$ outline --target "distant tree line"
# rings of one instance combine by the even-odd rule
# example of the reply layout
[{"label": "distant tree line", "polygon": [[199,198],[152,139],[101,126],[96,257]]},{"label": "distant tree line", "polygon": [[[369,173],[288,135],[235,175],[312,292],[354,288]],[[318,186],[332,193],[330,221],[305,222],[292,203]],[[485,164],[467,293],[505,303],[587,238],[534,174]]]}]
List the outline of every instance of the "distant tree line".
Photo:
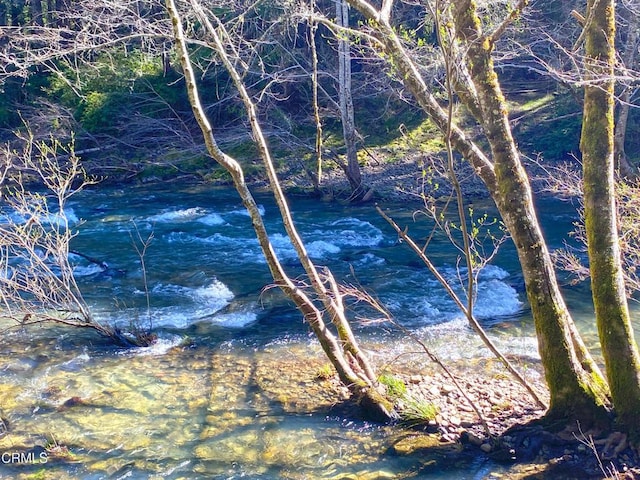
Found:
[{"label": "distant tree line", "polygon": [[[161,1],[98,2],[57,0],[40,2],[6,1],[1,3],[0,61],[0,135],[5,138],[27,118],[35,135],[53,128],[59,135],[74,130],[79,151],[98,151],[91,159],[111,174],[136,175],[151,158],[156,170],[203,172],[203,148],[193,139],[198,129],[192,119],[170,38],[171,33]],[[299,8],[271,1],[245,11],[244,4],[212,5],[225,21],[242,20],[236,48],[253,51],[244,73],[248,87],[261,105],[260,115],[269,137],[286,152],[295,149],[311,182],[317,174],[316,127],[321,123],[325,160],[345,167],[350,163],[354,189],[358,185],[354,147],[384,143],[425,119],[424,113],[391,75],[381,75],[383,60],[366,46],[365,40],[352,41],[348,50],[350,73],[340,79],[340,36],[330,30],[329,20],[335,16],[334,4],[322,0],[317,5],[327,21],[307,22]],[[539,36],[540,31],[559,32],[555,42],[576,37],[579,26],[571,17],[572,3],[534,2],[520,24],[497,42],[495,60],[498,74],[517,92],[522,84],[559,94],[545,132],[519,122],[514,132],[531,153],[542,151],[552,160],[578,151],[580,99],[567,66],[567,59],[553,53],[554,43]],[[208,111],[223,129],[221,141],[241,153],[240,158],[254,158],[256,153],[240,127],[247,121],[226,71],[208,59],[205,46],[196,42],[190,45],[203,86],[202,95]],[[403,42],[416,42],[424,74],[439,93],[443,70],[436,53],[437,37],[432,19],[414,4],[394,3],[394,15],[400,23]],[[631,108],[617,138],[632,164],[640,148],[640,140],[622,134],[638,125],[639,115]],[[349,102],[341,106],[341,86],[348,78],[351,83],[353,133],[342,132],[342,117]],[[482,13],[489,23],[499,21],[503,3],[489,2]],[[632,21],[620,21],[619,41],[632,40]],[[315,68],[320,121],[314,119],[312,100],[314,89],[311,77]],[[636,90],[631,81],[618,108],[635,101]],[[355,28],[361,20],[353,8],[344,19]],[[621,18],[633,19],[632,10],[621,8]],[[313,65],[312,44],[316,51],[317,65]]]}]

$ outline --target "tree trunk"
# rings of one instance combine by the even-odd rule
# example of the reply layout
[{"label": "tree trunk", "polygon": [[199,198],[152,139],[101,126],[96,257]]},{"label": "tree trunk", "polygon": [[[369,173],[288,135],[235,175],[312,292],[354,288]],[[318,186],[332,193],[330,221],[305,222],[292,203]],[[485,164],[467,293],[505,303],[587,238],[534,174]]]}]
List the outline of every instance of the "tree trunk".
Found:
[{"label": "tree trunk", "polygon": [[584,191],[584,210],[592,292],[598,330],[613,402],[618,420],[627,431],[635,436],[636,441],[640,439],[640,356],[635,342],[628,309],[620,255],[615,198],[614,159],[614,81],[615,49],[614,43],[615,21],[615,0],[589,0],[587,4],[589,22],[585,25],[585,74],[584,111],[580,146],[582,154]]},{"label": "tree trunk", "polygon": [[[315,146],[316,162],[316,168],[315,172],[310,171],[309,175],[316,193],[320,193],[320,184],[322,183],[323,163],[323,129],[318,94],[319,87],[318,76],[318,59],[316,42],[315,37],[317,31],[318,25],[314,19],[310,19],[309,23],[308,38],[308,43],[310,47],[312,59],[312,72],[311,76],[312,88],[312,105],[314,114],[314,118],[316,130]],[[315,0],[310,7],[315,11]]]},{"label": "tree trunk", "polygon": [[[215,51],[230,75],[243,101],[251,124],[252,132],[267,172],[275,199],[280,211],[288,235],[309,278],[314,291],[322,303],[321,310],[299,285],[295,284],[285,272],[274,251],[256,203],[246,184],[242,168],[237,161],[220,150],[213,134],[213,130],[200,101],[195,76],[190,61],[180,15],[173,0],[166,0],[167,7],[173,26],[175,40],[186,83],[187,91],[194,115],[202,131],[209,154],[231,174],[235,186],[250,216],[255,233],[275,282],[299,309],[317,337],[325,353],[335,368],[342,383],[347,387],[369,416],[378,420],[387,420],[393,417],[393,408],[390,402],[377,391],[377,379],[370,363],[358,346],[346,318],[341,298],[332,275],[328,270],[322,278],[310,259],[294,225],[284,196],[277,178],[267,145],[258,122],[254,106],[243,85],[241,77],[226,54],[225,45],[199,4],[193,0],[192,7],[212,38],[211,48]],[[329,329],[324,319],[325,313],[335,326],[337,337]]]},{"label": "tree trunk", "polygon": [[553,265],[537,219],[527,174],[522,165],[509,125],[506,103],[502,94],[491,56],[493,45],[482,33],[474,2],[470,0],[455,0],[453,4],[453,18],[458,40],[466,52],[464,62],[470,74],[470,82],[477,95],[480,118],[477,118],[489,143],[495,167],[497,186],[492,195],[516,246],[526,284],[528,299],[531,306],[539,342],[539,349],[550,394],[550,406],[548,415],[552,417],[564,417],[586,421],[597,419],[600,415],[600,408],[606,400],[602,388],[604,381],[592,361],[586,370],[582,364],[589,355],[581,342],[575,343],[576,331],[559,289]]},{"label": "tree trunk", "polygon": [[[614,138],[615,165],[618,170],[619,175],[623,178],[635,179],[638,175],[637,170],[631,164],[626,154],[625,145],[629,114],[630,112],[632,95],[638,90],[638,87],[629,84],[630,80],[625,80],[622,90],[618,96],[619,100],[618,117],[615,125]],[[626,71],[631,71],[634,66],[636,54],[638,47],[639,22],[637,13],[632,11],[627,8],[625,17],[628,24],[628,32],[624,50],[622,53],[622,58]]]},{"label": "tree trunk", "polygon": [[[479,103],[468,107],[476,113],[491,149],[492,161],[456,126],[451,130],[452,142],[456,149],[469,160],[487,186],[514,241],[523,270],[528,298],[532,309],[543,367],[550,392],[550,406],[547,417],[565,419],[572,422],[578,420],[583,425],[604,424],[606,420],[607,387],[603,378],[579,337],[560,292],[552,262],[537,219],[527,175],[523,167],[510,130],[505,101],[500,88],[491,57],[492,44],[481,32],[475,5],[472,1],[455,1],[453,8],[453,19],[461,52],[466,52],[463,63],[469,73],[467,89],[475,92]],[[376,29],[378,41],[406,86],[442,131],[446,131],[446,115],[428,89],[417,67],[402,45],[384,12],[379,12],[364,0],[349,0],[351,4],[362,12]]]},{"label": "tree trunk", "polygon": [[[343,168],[350,185],[353,197],[356,198],[360,197],[362,193],[362,181],[360,168],[357,157],[354,111],[351,89],[351,66],[350,43],[348,38],[340,37],[338,41],[339,76],[339,99],[341,119],[343,130],[343,134],[346,150],[346,162]],[[348,28],[349,24],[348,3],[344,0],[336,0],[336,15],[337,23],[340,27]]]}]

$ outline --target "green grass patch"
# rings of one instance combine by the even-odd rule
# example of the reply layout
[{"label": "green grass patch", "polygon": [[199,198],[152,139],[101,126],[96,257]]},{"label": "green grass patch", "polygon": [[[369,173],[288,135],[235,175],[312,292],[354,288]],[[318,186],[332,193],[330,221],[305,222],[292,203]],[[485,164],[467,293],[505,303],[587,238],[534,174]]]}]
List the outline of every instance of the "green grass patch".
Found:
[{"label": "green grass patch", "polygon": [[516,99],[508,101],[509,110],[513,117],[513,114],[519,114],[536,111],[543,108],[552,107],[555,97],[553,94],[549,93],[541,96],[520,96]]},{"label": "green grass patch", "polygon": [[405,384],[402,380],[397,377],[387,373],[384,373],[379,376],[378,381],[386,387],[386,393],[390,398],[395,399],[401,398],[407,393],[407,389]]},{"label": "green grass patch", "polygon": [[579,145],[582,116],[582,107],[578,98],[569,92],[563,92],[556,94],[546,95],[517,104],[512,111],[511,119],[515,120],[513,128],[514,135],[521,149],[530,154],[541,154],[545,160],[552,161],[567,160],[579,152]]},{"label": "green grass patch", "polygon": [[379,383],[385,386],[387,397],[396,404],[402,421],[409,425],[416,425],[425,424],[435,419],[439,411],[438,407],[418,393],[409,391],[403,380],[389,373],[384,372],[378,378]]},{"label": "green grass patch", "polygon": [[442,135],[439,130],[429,118],[422,121],[422,122],[410,129],[403,124],[398,127],[398,136],[381,148],[385,155],[387,162],[393,163],[417,152],[425,154],[434,154],[443,150],[445,146]]},{"label": "green grass patch", "polygon": [[434,420],[439,411],[438,407],[421,396],[413,393],[408,393],[403,396],[403,406],[400,412],[401,419],[405,422],[413,425],[425,423]]},{"label": "green grass patch", "polygon": [[327,363],[317,369],[315,373],[315,379],[318,380],[326,380],[331,379],[334,373],[334,370],[331,364]]}]

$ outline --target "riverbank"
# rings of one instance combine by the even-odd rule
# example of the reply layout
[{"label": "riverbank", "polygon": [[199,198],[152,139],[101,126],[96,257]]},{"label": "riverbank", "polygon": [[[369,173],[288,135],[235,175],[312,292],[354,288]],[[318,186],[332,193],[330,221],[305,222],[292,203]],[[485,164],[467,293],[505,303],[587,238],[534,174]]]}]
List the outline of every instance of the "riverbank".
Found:
[{"label": "riverbank", "polygon": [[[507,470],[497,469],[482,477],[486,479],[525,480],[557,480],[635,479],[640,478],[639,456],[629,447],[623,434],[615,432],[582,431],[579,426],[567,426],[559,430],[543,426],[544,412],[522,385],[509,375],[497,359],[483,356],[470,359],[445,362],[446,371],[422,355],[413,355],[401,362],[390,358],[399,379],[407,386],[406,397],[432,405],[437,413],[434,419],[424,422],[401,422],[390,449],[397,455],[438,456],[444,454],[453,463],[471,455],[499,464]],[[544,402],[548,403],[548,393],[542,377],[541,367],[538,361],[516,357],[509,360],[518,364],[528,383]],[[400,400],[400,408],[407,407],[407,403]],[[336,383],[335,389],[346,390]]]},{"label": "riverbank", "polygon": [[[444,198],[452,193],[443,152],[430,154],[402,149],[401,154],[388,152],[389,147],[367,148],[360,163],[364,191],[368,201],[401,201],[415,207],[423,206],[425,197]],[[161,184],[165,182],[180,182],[186,184],[207,184],[213,186],[232,186],[231,177],[211,159],[199,161],[192,166],[178,166],[169,160],[158,158],[146,165],[142,163],[135,168],[130,165],[123,165],[121,169],[114,167],[107,171],[103,170],[99,162],[94,163],[88,158],[86,165],[89,174],[109,186],[137,183],[146,184]],[[291,197],[320,197],[325,201],[349,201],[351,194],[350,186],[343,171],[334,160],[325,159],[318,188],[313,184],[311,172],[296,155],[292,153],[289,157],[278,160],[276,167],[282,188]],[[457,167],[459,180],[467,198],[486,198],[488,194],[484,185],[466,162],[461,161]],[[252,191],[265,192],[271,190],[260,159],[254,158],[243,158],[241,163],[245,169],[245,177]]]},{"label": "riverbank", "polygon": [[[509,466],[507,472],[493,472],[483,478],[513,480],[553,479],[574,480],[621,478],[630,479],[640,478],[637,455],[628,447],[625,436],[618,432],[602,436],[601,432],[583,431],[578,427],[568,426],[559,431],[552,431],[543,427],[544,410],[540,409],[528,393],[495,362],[478,359],[471,362],[447,364],[462,389],[457,389],[450,377],[442,373],[401,375],[412,395],[422,396],[437,407],[439,413],[435,420],[426,426],[418,426],[408,442],[403,441],[393,447],[397,453],[423,454],[431,448],[452,444],[456,455],[473,454]],[[542,382],[533,380],[532,384],[543,399],[548,400],[548,393]],[[429,443],[427,435],[435,435],[439,444]]]},{"label": "riverbank", "polygon": [[[368,152],[365,160],[361,162],[361,170],[364,194],[368,201],[378,201],[405,202],[409,205],[417,208],[424,204],[425,197],[440,199],[451,195],[451,187],[442,156],[418,153],[409,153],[400,157],[389,158],[383,151],[374,150]],[[335,162],[328,161],[323,170],[319,191],[315,188],[308,174],[303,171],[297,162],[283,162],[278,173],[283,189],[291,196],[320,196],[326,201],[348,201],[351,197],[351,189],[343,171]],[[488,194],[484,185],[467,163],[460,163],[457,173],[466,199],[486,198]],[[268,182],[262,175],[253,175],[249,180],[252,187],[262,191],[270,190]]]}]

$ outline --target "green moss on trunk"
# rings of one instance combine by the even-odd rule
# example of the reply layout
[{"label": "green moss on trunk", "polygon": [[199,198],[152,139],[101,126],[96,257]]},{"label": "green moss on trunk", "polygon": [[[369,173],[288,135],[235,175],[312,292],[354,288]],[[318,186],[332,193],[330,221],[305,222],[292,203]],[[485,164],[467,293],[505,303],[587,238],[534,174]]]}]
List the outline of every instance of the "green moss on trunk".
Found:
[{"label": "green moss on trunk", "polygon": [[475,3],[469,0],[453,1],[454,17],[458,38],[467,54],[467,63],[473,85],[479,100],[481,116],[479,120],[488,139],[494,161],[497,184],[493,196],[516,245],[525,280],[539,342],[539,349],[550,394],[549,416],[579,421],[584,424],[602,424],[606,416],[605,404],[607,399],[602,387],[604,380],[581,342],[574,342],[572,321],[559,290],[552,262],[539,226],[527,177],[519,157],[509,124],[505,99],[502,94],[491,56],[491,44],[481,31]]},{"label": "green moss on trunk", "polygon": [[631,325],[624,287],[619,245],[615,199],[614,154],[614,67],[615,61],[614,30],[615,24],[613,0],[589,0],[587,7],[589,21],[585,27],[586,79],[583,124],[580,145],[583,165],[585,229],[587,238],[592,290],[597,326],[614,406],[620,425],[633,436],[636,444],[640,438],[640,358]]}]

